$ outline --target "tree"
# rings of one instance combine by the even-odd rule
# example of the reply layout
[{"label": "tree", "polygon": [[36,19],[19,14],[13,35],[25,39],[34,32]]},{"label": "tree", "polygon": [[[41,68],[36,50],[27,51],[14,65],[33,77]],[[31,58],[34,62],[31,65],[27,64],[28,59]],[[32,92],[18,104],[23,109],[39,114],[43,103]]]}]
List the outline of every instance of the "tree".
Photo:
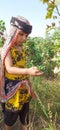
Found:
[{"label": "tree", "polygon": [[28,68],[29,67],[34,66],[38,67],[38,69],[42,70],[44,73],[46,77],[54,77],[54,75],[53,70],[56,65],[56,62],[51,60],[54,56],[54,52],[55,54],[54,49],[54,44],[52,40],[52,38],[48,37],[44,39],[39,37],[34,37],[36,38],[28,38],[25,45],[26,49],[27,56],[26,59]]},{"label": "tree", "polygon": [[4,33],[6,29],[5,24],[6,23],[2,20],[0,20],[0,47],[4,44],[5,36],[4,38]]},{"label": "tree", "polygon": [[[54,10],[56,10],[58,16],[60,16],[60,14],[57,3],[56,1],[58,0],[41,0],[40,1],[44,3],[42,4],[47,4],[47,8],[46,19],[51,18],[53,14]],[[54,18],[57,18],[57,16],[54,16]]]}]

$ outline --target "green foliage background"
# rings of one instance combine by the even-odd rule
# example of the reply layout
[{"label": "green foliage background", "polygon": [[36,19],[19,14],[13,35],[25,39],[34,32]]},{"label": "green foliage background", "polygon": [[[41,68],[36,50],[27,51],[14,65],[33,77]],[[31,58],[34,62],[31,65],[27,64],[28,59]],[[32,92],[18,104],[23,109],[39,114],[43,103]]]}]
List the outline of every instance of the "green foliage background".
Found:
[{"label": "green foliage background", "polygon": [[6,29],[5,24],[6,23],[2,20],[0,20],[0,47],[2,47],[4,43],[5,38],[4,37],[4,33]]},{"label": "green foliage background", "polygon": [[[36,95],[36,99],[35,100],[33,99],[30,104],[30,113],[31,111],[30,118],[30,124],[29,126],[30,130],[37,130],[37,127],[36,127],[38,124],[38,130],[57,130],[56,128],[60,121],[60,115],[59,117],[60,109],[60,84],[59,79],[60,81],[60,74],[58,78],[57,75],[55,75],[53,71],[55,66],[57,65],[59,68],[60,64],[60,56],[57,55],[57,52],[60,52],[60,27],[56,28],[55,29],[55,30],[51,37],[48,31],[45,38],[39,37],[29,37],[24,45],[26,48],[26,55],[27,53],[26,59],[27,65],[28,67],[35,66],[36,66],[45,73],[44,74],[42,77],[30,77],[31,83],[32,81],[32,86],[33,90]],[[1,46],[5,43],[3,41],[3,37],[0,37],[0,44]],[[3,27],[3,34],[5,30],[4,26],[6,25],[4,24],[2,24],[4,25],[0,27]],[[52,59],[56,58],[55,59],[55,60]],[[0,120],[2,120],[1,117]],[[0,22],[1,24],[1,20]],[[2,31],[1,29],[0,31]]]},{"label": "green foliage background", "polygon": [[44,73],[46,77],[49,77],[52,76],[50,77],[54,76],[53,70],[56,65],[56,61],[52,61],[53,56],[54,58],[55,53],[55,49],[54,42],[52,42],[52,38],[51,37],[43,39],[43,38],[36,37],[34,38],[28,38],[27,42],[26,43],[27,58],[27,66],[29,67],[33,66],[37,66],[40,70],[44,71]]}]

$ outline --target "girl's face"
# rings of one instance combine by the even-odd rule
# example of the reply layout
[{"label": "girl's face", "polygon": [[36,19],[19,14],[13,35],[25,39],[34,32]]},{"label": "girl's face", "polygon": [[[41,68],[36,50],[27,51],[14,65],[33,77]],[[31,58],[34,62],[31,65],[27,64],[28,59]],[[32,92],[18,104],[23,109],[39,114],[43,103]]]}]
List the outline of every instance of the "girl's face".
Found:
[{"label": "girl's face", "polygon": [[21,31],[18,36],[16,42],[18,44],[26,42],[28,35],[29,34],[27,34],[22,31]]}]

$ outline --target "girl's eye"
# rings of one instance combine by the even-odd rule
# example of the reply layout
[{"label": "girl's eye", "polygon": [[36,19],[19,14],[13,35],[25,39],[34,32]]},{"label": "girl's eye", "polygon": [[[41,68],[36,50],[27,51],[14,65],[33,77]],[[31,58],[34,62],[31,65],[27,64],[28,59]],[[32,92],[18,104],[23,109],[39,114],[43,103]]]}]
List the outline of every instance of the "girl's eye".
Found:
[{"label": "girl's eye", "polygon": [[28,37],[28,34],[20,33],[20,36],[23,36]]},{"label": "girl's eye", "polygon": [[25,34],[21,33],[20,32],[20,36],[23,36]]}]

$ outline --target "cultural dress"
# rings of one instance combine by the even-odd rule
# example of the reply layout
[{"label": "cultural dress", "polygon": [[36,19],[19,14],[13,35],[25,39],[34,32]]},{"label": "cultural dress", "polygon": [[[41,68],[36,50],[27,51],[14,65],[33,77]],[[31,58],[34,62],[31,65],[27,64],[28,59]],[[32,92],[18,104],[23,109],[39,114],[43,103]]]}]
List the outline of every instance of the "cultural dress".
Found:
[{"label": "cultural dress", "polygon": [[30,25],[26,25],[24,22],[20,23],[22,22],[18,20],[18,22],[16,18],[12,18],[9,34],[8,35],[5,43],[2,49],[1,58],[1,75],[2,79],[1,86],[1,100],[4,104],[5,102],[5,108],[10,110],[13,111],[21,110],[23,106],[24,103],[29,102],[29,101],[31,97],[35,97],[35,95],[32,91],[31,86],[31,84],[27,75],[20,75],[10,74],[6,71],[5,64],[5,59],[9,51],[11,52],[12,59],[13,65],[14,66],[20,68],[26,68],[26,64],[25,51],[24,47],[20,46],[19,48],[21,49],[16,48],[18,47],[14,45],[18,36],[19,35],[21,31],[20,28],[28,34],[29,32],[30,34],[31,28],[30,30]]},{"label": "cultural dress", "polygon": [[[30,92],[29,94],[30,88],[30,84],[29,83],[28,76],[26,75],[16,75],[12,74],[14,75],[8,73],[6,70],[5,68],[5,84],[6,88],[5,89],[7,95],[8,91],[11,93],[12,89],[13,91],[15,89],[15,92],[13,95],[14,96],[9,99],[8,100],[5,105],[5,108],[13,111],[17,110],[21,110],[24,103],[29,102],[29,101],[31,97]],[[13,64],[15,67],[25,68],[26,66],[26,61],[24,48],[20,47],[20,52],[19,49],[16,47],[12,47],[11,49],[11,53]],[[15,88],[15,85],[17,85],[17,86],[16,90]]]}]

